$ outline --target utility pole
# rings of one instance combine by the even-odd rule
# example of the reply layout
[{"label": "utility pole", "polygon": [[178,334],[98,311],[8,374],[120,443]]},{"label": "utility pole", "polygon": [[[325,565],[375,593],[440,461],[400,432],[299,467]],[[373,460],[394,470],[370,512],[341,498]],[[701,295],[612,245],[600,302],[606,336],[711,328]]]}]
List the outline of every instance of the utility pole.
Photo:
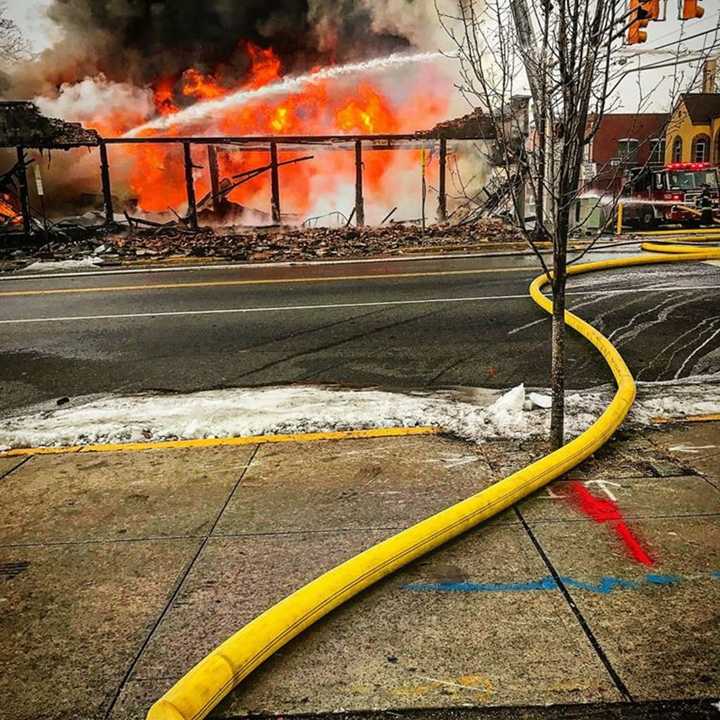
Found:
[{"label": "utility pole", "polygon": [[[535,217],[536,237],[539,237],[539,230],[549,226],[545,200],[545,179],[547,172],[548,129],[547,116],[547,90],[544,70],[546,57],[549,15],[546,6],[542,51],[542,55],[539,59],[536,52],[537,45],[526,0],[511,0],[510,6],[517,34],[519,48],[532,96],[535,101],[534,114],[537,137],[537,172],[538,178],[535,188]],[[519,167],[520,181],[519,193],[525,200],[525,181]],[[518,209],[522,208],[524,215],[524,202],[518,204]],[[538,68],[542,68],[541,77],[538,77]],[[547,6],[547,0],[542,3]]]}]

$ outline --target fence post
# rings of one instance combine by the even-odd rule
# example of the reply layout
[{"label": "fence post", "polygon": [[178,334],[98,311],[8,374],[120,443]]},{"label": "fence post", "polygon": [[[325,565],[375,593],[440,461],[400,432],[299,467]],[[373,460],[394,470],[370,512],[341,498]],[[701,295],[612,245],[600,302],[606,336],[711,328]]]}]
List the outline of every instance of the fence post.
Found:
[{"label": "fence post", "polygon": [[198,221],[196,201],[193,174],[193,167],[191,153],[191,142],[183,142],[185,173],[186,187],[188,206],[188,219],[190,227],[194,230],[198,230]]},{"label": "fence post", "polygon": [[100,151],[101,169],[101,177],[105,215],[105,224],[110,225],[114,219],[114,212],[112,196],[111,184],[107,146],[102,140],[99,147]]},{"label": "fence post", "polygon": [[362,142],[358,139],[355,144],[356,193],[355,206],[356,226],[364,226],[365,222],[364,208],[363,185],[362,154]]},{"label": "fence post", "polygon": [[440,222],[445,222],[447,218],[446,176],[447,152],[447,140],[441,137],[439,151],[439,180],[438,203],[438,218]]},{"label": "fence post", "polygon": [[214,214],[219,215],[221,208],[219,193],[220,193],[219,174],[216,146],[209,144],[207,148],[210,178],[211,182],[212,203]]},{"label": "fence post", "polygon": [[23,146],[17,146],[18,173],[19,195],[23,225],[23,229],[25,234],[30,237],[32,229],[28,187],[27,180],[27,173]]},{"label": "fence post", "polygon": [[278,162],[277,143],[273,141],[270,144],[271,168],[271,194],[272,192],[271,204],[272,220],[273,224],[281,224],[281,219],[280,196],[279,181]]}]

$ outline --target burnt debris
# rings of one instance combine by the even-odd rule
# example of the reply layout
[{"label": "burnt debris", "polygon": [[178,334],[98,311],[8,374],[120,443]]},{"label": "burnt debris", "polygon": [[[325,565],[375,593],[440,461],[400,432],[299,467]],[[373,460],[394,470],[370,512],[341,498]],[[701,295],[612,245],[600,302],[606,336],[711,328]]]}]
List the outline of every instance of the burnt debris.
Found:
[{"label": "burnt debris", "polygon": [[16,101],[0,101],[0,148],[9,148],[20,147],[38,149],[66,149],[87,146],[96,146],[100,144],[100,135],[95,131],[86,129],[79,123],[72,123],[57,119],[43,116],[32,102]]}]

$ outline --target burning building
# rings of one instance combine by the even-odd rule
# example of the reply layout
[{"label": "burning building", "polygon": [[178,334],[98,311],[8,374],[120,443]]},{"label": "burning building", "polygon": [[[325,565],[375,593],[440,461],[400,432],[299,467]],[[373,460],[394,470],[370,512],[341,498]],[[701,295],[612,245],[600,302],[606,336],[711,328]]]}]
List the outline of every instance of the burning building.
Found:
[{"label": "burning building", "polygon": [[[94,128],[103,139],[92,153],[71,151],[65,158],[34,157],[51,197],[67,197],[69,184],[76,196],[101,198],[108,222],[119,209],[155,222],[179,215],[191,225],[197,225],[198,209],[212,207],[215,216],[243,216],[247,222],[278,222],[339,211],[375,223],[395,204],[406,217],[418,217],[420,171],[438,180],[429,183],[444,216],[447,135],[417,134],[443,120],[452,112],[452,70],[436,49],[434,2],[289,0],[273,3],[180,2],[153,0],[107,4],[98,0],[55,0],[48,12],[66,37],[32,63],[19,66],[5,82],[7,95],[31,97],[43,113]],[[97,193],[98,167],[105,193]]]}]

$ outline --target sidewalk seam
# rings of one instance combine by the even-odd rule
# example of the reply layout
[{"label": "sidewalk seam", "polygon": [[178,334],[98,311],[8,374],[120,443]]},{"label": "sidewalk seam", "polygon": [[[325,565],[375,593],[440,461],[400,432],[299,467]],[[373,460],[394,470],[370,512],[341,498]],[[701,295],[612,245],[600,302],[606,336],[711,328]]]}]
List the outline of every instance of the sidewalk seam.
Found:
[{"label": "sidewalk seam", "polygon": [[514,506],[514,510],[532,543],[549,571],[566,602],[575,616],[583,632],[596,654],[603,664],[617,690],[621,695],[624,701],[634,703],[634,700],[627,687],[614,668],[602,647],[592,631],[587,621],[573,599],[568,589],[537,538],[532,531],[518,507]]},{"label": "sidewalk seam", "polygon": [[4,480],[6,478],[27,462],[30,460],[31,456],[24,456],[21,461],[8,470],[0,474],[0,480]]},{"label": "sidewalk seam", "polygon": [[199,544],[196,551],[179,576],[165,605],[149,631],[129,666],[110,702],[108,707],[103,716],[104,720],[108,720],[123,690],[126,686],[146,649],[158,628],[172,607],[177,597],[201,553],[202,553],[235,493],[248,472],[261,445],[256,445],[250,457],[230,491],[211,525]]}]

